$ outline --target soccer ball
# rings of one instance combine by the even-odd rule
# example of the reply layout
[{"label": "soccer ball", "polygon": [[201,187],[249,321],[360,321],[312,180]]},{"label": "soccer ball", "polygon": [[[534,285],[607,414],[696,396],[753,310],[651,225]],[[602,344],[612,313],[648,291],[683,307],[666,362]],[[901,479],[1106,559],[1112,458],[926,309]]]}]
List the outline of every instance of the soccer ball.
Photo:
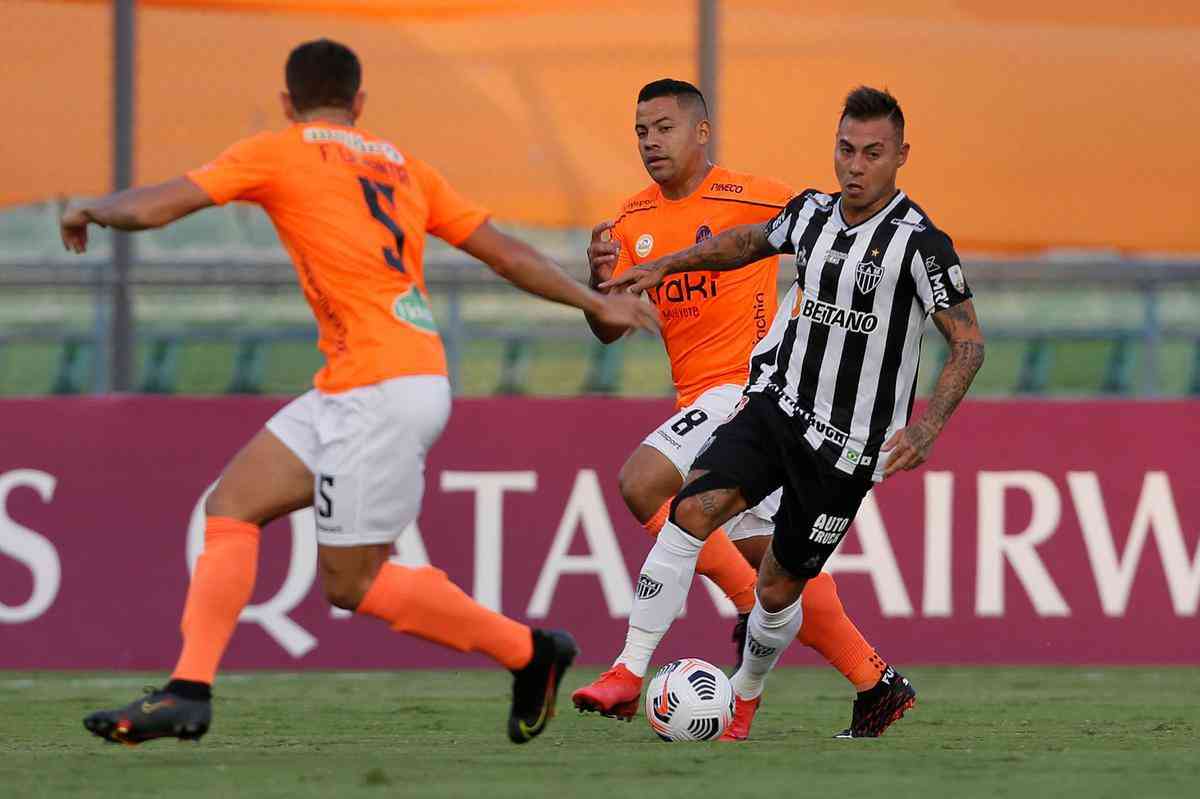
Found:
[{"label": "soccer ball", "polygon": [[733,718],[733,691],[730,681],[722,671],[711,664],[697,658],[686,658],[667,664],[657,672],[647,689],[645,713],[652,730],[664,741],[703,741],[717,739],[726,729]]}]

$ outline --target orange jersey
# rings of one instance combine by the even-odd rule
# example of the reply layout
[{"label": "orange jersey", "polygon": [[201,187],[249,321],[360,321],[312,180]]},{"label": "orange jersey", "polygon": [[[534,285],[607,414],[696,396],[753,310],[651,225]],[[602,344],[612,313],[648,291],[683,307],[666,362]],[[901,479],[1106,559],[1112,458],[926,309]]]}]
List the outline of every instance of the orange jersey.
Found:
[{"label": "orange jersey", "polygon": [[236,199],[256,203],[265,209],[294,264],[306,298],[316,318],[325,365],[313,378],[316,388],[333,393],[405,375],[445,375],[447,371],[444,350],[433,319],[423,275],[423,253],[427,231],[457,246],[485,221],[489,213],[463,199],[437,171],[382,140],[356,128],[323,122],[297,124],[284,131],[263,133],[238,142],[211,163],[186,175],[220,205]]},{"label": "orange jersey", "polygon": [[[745,384],[749,374],[749,356],[755,344],[766,335],[776,311],[778,256],[772,256],[737,270],[721,272],[689,272],[672,275],[648,294],[658,310],[680,408],[689,404],[704,391],[722,384]],[[678,202],[665,198],[656,183],[626,201],[612,231],[620,248],[614,276],[636,265],[686,248],[737,225],[765,222],[775,216],[795,193],[780,182],[739,173],[715,165],[697,191]]]}]

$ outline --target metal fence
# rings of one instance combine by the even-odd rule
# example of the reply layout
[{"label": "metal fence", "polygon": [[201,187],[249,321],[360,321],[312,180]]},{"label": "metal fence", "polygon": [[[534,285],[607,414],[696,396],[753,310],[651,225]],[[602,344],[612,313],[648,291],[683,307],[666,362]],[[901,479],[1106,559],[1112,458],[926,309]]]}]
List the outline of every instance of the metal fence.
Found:
[{"label": "metal fence", "polygon": [[[117,292],[129,290],[131,338],[139,350],[132,390],[172,392],[182,350],[191,345],[224,346],[217,355],[230,370],[222,391],[265,391],[260,375],[271,360],[271,350],[290,342],[306,353],[316,335],[290,265],[259,211],[241,206],[197,215],[179,228],[141,236],[125,282],[112,269],[113,243],[101,232],[89,257],[79,258],[63,254],[54,239],[55,208],[45,206],[0,216],[0,371],[17,356],[54,360],[53,379],[16,388],[23,393],[104,391],[113,357],[113,308],[123,304]],[[1146,396],[1200,393],[1200,262],[1118,258],[1092,255],[1021,261],[966,257],[965,265],[989,339],[1008,348],[1014,374],[1003,383],[993,383],[989,393],[1039,394],[1056,391],[1054,373],[1085,351],[1097,362],[1091,384],[1071,391]],[[553,382],[553,392],[662,393],[670,388],[661,377],[647,381],[634,374],[622,383],[622,360],[635,350],[662,362],[651,342],[607,349],[595,343],[574,311],[528,298],[455,249],[431,244],[425,272],[457,387],[465,386],[464,372],[482,356],[497,362],[490,384],[471,387],[468,393],[546,390],[526,380],[540,348],[571,345],[571,354],[543,370],[565,372],[569,361],[584,361],[579,373]],[[585,231],[527,230],[518,232],[553,254],[582,280]],[[941,357],[940,336],[927,336],[929,358]],[[786,262],[780,276],[781,291],[791,281],[794,271]]]}]

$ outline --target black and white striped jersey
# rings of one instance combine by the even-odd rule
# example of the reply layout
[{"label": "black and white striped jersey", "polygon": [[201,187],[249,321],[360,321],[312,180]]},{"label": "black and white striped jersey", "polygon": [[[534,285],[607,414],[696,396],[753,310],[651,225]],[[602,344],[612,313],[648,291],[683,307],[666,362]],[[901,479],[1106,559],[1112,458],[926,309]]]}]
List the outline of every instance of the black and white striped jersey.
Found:
[{"label": "black and white striped jersey", "polygon": [[771,394],[784,412],[805,427],[805,440],[840,471],[881,480],[884,468],[879,448],[894,432],[907,424],[913,403],[922,336],[929,316],[972,297],[950,238],[935,227],[926,214],[901,191],[872,218],[850,227],[841,217],[840,197],[809,189],[797,196],[765,227],[771,246],[778,252],[796,255],[797,280],[781,304],[769,331],[752,352],[747,391]]}]

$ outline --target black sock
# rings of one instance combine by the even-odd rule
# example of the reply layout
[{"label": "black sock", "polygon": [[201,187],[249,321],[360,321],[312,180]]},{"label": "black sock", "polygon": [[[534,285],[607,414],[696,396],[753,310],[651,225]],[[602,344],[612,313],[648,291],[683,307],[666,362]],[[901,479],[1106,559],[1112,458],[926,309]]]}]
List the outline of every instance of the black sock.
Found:
[{"label": "black sock", "polygon": [[166,693],[170,693],[185,699],[201,701],[210,701],[212,696],[211,687],[208,683],[193,681],[171,679],[163,689]]}]

